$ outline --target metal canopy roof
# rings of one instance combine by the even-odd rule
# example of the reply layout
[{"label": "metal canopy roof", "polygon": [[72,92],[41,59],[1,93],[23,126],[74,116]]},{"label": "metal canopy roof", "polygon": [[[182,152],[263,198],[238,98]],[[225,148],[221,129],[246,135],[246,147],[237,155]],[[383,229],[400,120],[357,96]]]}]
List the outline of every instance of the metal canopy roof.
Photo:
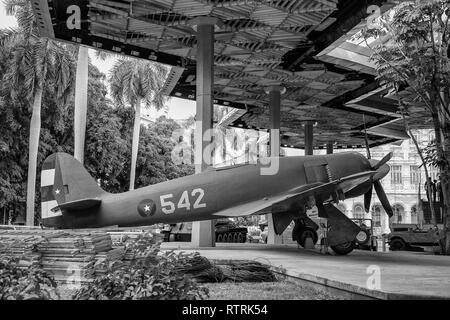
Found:
[{"label": "metal canopy roof", "polygon": [[[385,92],[380,92],[373,74],[367,66],[355,68],[359,63],[336,65],[339,60],[329,56],[330,49],[346,45],[346,50],[351,46],[341,39],[362,22],[368,16],[365,1],[357,0],[32,0],[42,35],[127,55],[165,63],[174,67],[166,84],[166,92],[173,96],[195,100],[195,80],[196,33],[189,21],[198,16],[210,16],[219,18],[224,24],[215,34],[215,56],[214,93],[215,103],[243,110],[228,118],[228,125],[248,128],[267,129],[269,121],[268,96],[265,92],[266,86],[281,85],[287,89],[281,100],[281,144],[297,147],[303,147],[303,133],[302,124],[306,119],[317,122],[315,130],[315,144],[318,148],[330,141],[336,141],[340,147],[362,146],[365,137],[361,132],[364,118],[369,132],[369,142],[373,146],[396,141],[407,136],[399,130],[393,130],[388,134],[380,134],[384,125],[388,126],[398,120],[395,103],[384,99]],[[390,1],[376,0],[372,4],[392,6]],[[81,16],[79,25],[73,18],[78,9]]]}]

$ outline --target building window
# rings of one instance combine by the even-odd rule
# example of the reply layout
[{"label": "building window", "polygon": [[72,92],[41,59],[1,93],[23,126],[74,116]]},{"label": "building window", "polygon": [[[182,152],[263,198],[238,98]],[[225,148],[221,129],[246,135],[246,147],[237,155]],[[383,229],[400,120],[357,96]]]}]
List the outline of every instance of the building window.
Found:
[{"label": "building window", "polygon": [[403,159],[404,157],[404,153],[402,152],[394,152],[393,157],[396,158]]},{"label": "building window", "polygon": [[398,165],[393,165],[391,168],[391,180],[392,184],[402,184],[402,167]]},{"label": "building window", "polygon": [[410,181],[411,185],[418,187],[418,186],[420,182],[420,170],[418,166],[410,166]]},{"label": "building window", "polygon": [[357,219],[363,219],[364,217],[364,209],[362,205],[358,204],[356,205],[355,206],[353,212],[353,217]]},{"label": "building window", "polygon": [[402,205],[397,204],[393,206],[394,216],[393,222],[396,223],[400,224],[405,223],[405,221],[404,217],[405,217],[404,213],[404,209]]},{"label": "building window", "polygon": [[372,210],[373,210],[372,214],[372,218],[374,226],[375,227],[381,227],[381,206],[377,205],[375,205]]}]

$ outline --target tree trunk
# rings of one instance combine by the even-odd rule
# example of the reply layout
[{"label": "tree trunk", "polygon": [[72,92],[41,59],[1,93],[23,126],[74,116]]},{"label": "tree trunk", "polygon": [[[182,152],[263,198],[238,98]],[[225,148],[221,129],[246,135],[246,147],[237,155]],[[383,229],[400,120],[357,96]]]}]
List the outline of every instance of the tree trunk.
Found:
[{"label": "tree trunk", "polygon": [[27,194],[26,217],[26,223],[29,227],[34,225],[34,214],[35,198],[36,178],[37,162],[39,142],[41,123],[41,106],[43,90],[42,88],[37,88],[34,97],[33,105],[32,110],[32,115],[30,123],[29,150],[28,170],[27,185]]},{"label": "tree trunk", "polygon": [[132,143],[132,157],[131,162],[130,181],[130,185],[129,190],[134,190],[135,181],[136,167],[137,157],[139,145],[140,126],[141,100],[139,97],[136,101],[135,114]]},{"label": "tree trunk", "polygon": [[441,245],[443,248],[443,253],[446,255],[450,255],[450,167],[449,163],[450,159],[450,125],[443,120],[443,124],[441,121],[441,130],[442,134],[441,145],[441,153],[440,158],[444,161],[440,161],[440,176],[443,199],[441,200],[442,206],[442,213],[444,228],[443,232],[444,232]]},{"label": "tree trunk", "polygon": [[88,48],[83,46],[79,46],[77,67],[76,74],[75,97],[74,122],[74,157],[83,164],[84,160],[84,152],[85,138],[86,126],[87,106],[88,84],[88,69],[89,65],[88,52]]}]

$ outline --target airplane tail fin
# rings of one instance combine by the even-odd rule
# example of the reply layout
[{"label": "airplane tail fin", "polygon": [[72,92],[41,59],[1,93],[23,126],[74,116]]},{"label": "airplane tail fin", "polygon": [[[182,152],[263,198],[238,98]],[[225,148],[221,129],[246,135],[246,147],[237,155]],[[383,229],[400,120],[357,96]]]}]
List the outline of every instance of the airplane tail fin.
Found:
[{"label": "airplane tail fin", "polygon": [[46,219],[61,216],[64,211],[69,210],[75,211],[95,206],[101,203],[99,196],[104,192],[79,161],[78,161],[70,155],[65,153],[56,153],[49,156],[43,163],[41,174],[41,218]]}]

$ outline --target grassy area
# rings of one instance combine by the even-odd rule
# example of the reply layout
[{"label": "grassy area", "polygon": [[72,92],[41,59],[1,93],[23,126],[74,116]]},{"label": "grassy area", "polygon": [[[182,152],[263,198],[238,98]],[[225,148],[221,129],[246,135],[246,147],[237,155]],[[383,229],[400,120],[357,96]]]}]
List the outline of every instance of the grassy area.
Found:
[{"label": "grassy area", "polygon": [[277,282],[255,283],[218,283],[204,284],[210,291],[210,300],[339,300],[343,298],[333,295],[318,289],[303,285],[294,280],[287,279]]},{"label": "grassy area", "polygon": [[[340,300],[343,298],[328,293],[318,289],[303,285],[292,279],[287,279],[277,282],[255,283],[243,282],[245,283],[232,283],[228,282],[224,283],[207,283],[202,285],[208,288],[210,292],[209,300]],[[70,300],[74,290],[70,290],[66,286],[62,285],[59,289],[62,299]]]}]

